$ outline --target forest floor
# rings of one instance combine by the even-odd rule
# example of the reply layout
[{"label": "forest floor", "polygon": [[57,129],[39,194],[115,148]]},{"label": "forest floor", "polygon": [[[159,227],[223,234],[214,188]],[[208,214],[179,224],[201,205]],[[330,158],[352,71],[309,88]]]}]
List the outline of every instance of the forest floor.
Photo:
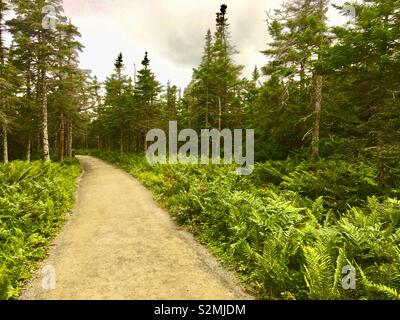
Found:
[{"label": "forest floor", "polygon": [[214,258],[186,232],[175,226],[169,215],[154,202],[152,194],[130,175],[96,158],[81,155],[79,159],[85,172],[80,180],[76,208],[60,236],[55,239],[54,244],[47,259],[42,263],[41,270],[46,266],[54,267],[56,278],[56,286],[54,290],[44,289],[42,285],[44,275],[39,271],[23,292],[21,299],[80,299],[84,300],[101,299],[162,299],[222,299],[252,299],[237,286],[235,274],[222,268]]}]

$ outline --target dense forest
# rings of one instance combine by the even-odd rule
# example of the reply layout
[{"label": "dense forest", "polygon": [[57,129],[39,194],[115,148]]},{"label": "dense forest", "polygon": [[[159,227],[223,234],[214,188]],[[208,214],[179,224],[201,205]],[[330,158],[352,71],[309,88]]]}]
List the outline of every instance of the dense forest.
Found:
[{"label": "dense forest", "polygon": [[[132,174],[153,191],[158,199],[170,212],[177,223],[186,227],[229,267],[237,271],[249,291],[265,299],[400,299],[400,63],[400,0],[365,0],[334,7],[349,20],[345,25],[328,26],[329,0],[289,0],[268,15],[265,32],[265,66],[255,66],[251,78],[243,77],[244,66],[236,64],[234,38],[230,33],[229,8],[225,5],[220,6],[215,25],[205,32],[201,61],[193,70],[192,80],[185,89],[171,83],[161,84],[151,68],[151,53],[144,50],[140,69],[134,74],[126,74],[124,58],[129,52],[119,54],[114,62],[114,72],[101,84],[95,76],[79,68],[79,53],[84,50],[78,29],[64,16],[61,0],[0,0],[0,113],[2,160],[5,164],[0,168],[0,248],[8,248],[12,241],[7,238],[17,228],[30,235],[43,232],[33,226],[37,215],[13,209],[19,220],[10,223],[11,204],[5,200],[23,187],[23,180],[39,176],[28,172],[51,172],[49,161],[58,161],[68,180],[68,192],[62,200],[64,208],[70,205],[73,189],[70,184],[77,175],[77,164],[71,158],[76,153],[93,155],[118,165]],[[149,165],[143,156],[148,147],[145,134],[154,127],[168,131],[168,121],[178,121],[179,128],[206,129],[255,129],[255,163],[254,174],[247,177],[234,176],[232,166]],[[29,276],[16,271],[15,260],[0,256],[9,266],[0,270],[0,293],[7,298],[16,296],[22,281]],[[342,289],[343,266],[353,266],[357,273],[357,290]],[[50,19],[57,19],[55,27],[43,28],[43,7],[53,5]],[[43,160],[32,165],[45,167],[30,169],[22,161]],[[24,241],[27,251],[38,242]],[[26,187],[38,188],[31,181]],[[8,44],[6,34],[12,39]]]},{"label": "dense forest", "polygon": [[[256,155],[258,161],[282,160],[294,154],[307,158],[309,153],[312,161],[332,156],[348,158],[367,157],[379,162],[379,179],[382,184],[390,178],[388,172],[397,147],[399,115],[397,111],[399,94],[398,29],[398,1],[365,1],[361,4],[353,4],[357,15],[355,20],[345,6],[341,13],[350,15],[348,25],[328,28],[326,15],[330,1],[316,1],[290,0],[268,17],[268,33],[272,39],[263,52],[266,57],[266,64],[260,68],[255,67],[251,80],[241,77],[242,66],[235,64],[234,57],[237,52],[230,35],[227,7],[223,6],[217,15],[215,31],[206,31],[202,60],[194,70],[191,83],[183,90],[170,83],[162,86],[151,69],[150,55],[146,52],[139,71],[131,76],[124,74],[124,59],[121,53],[116,59],[114,72],[101,84],[78,67],[79,53],[82,49],[77,28],[63,16],[61,1],[2,1],[0,9],[1,69],[1,91],[2,158],[4,162],[15,159],[50,158],[62,159],[66,155],[71,156],[73,147],[113,149],[129,152],[141,152],[146,149],[145,135],[151,128],[168,128],[168,121],[177,120],[180,127],[199,130],[206,128],[251,128],[256,130]],[[65,23],[57,23],[55,29],[42,29],[44,5],[54,5],[54,18]],[[13,35],[10,47],[5,46],[5,33]],[[14,18],[6,21],[8,10],[16,13]]]}]

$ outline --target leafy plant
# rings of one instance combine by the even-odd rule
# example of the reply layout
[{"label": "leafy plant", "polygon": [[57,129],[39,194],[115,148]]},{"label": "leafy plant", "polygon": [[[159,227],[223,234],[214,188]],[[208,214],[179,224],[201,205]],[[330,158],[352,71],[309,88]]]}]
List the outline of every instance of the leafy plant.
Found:
[{"label": "leafy plant", "polygon": [[74,193],[76,188],[75,181],[80,172],[80,167],[77,160],[68,160],[61,163],[28,162],[16,161],[0,166],[0,269],[0,299],[12,299],[18,297],[24,281],[31,276],[37,262],[41,260],[44,256],[50,240],[56,235],[64,220],[64,213],[71,209]]},{"label": "leafy plant", "polygon": [[[376,167],[366,163],[348,163],[344,161],[323,160],[316,165],[290,160],[286,163],[273,161],[257,165],[251,177],[239,177],[235,175],[233,166],[169,165],[150,166],[144,157],[127,155],[121,160],[114,152],[89,151],[93,155],[117,164],[132,174],[153,191],[158,199],[167,208],[177,223],[186,227],[196,234],[198,239],[203,243],[227,265],[238,272],[247,288],[259,297],[269,299],[398,299],[400,285],[400,203],[398,199],[385,196],[375,181]],[[343,290],[342,285],[342,268],[346,265],[357,267],[357,290]]]}]

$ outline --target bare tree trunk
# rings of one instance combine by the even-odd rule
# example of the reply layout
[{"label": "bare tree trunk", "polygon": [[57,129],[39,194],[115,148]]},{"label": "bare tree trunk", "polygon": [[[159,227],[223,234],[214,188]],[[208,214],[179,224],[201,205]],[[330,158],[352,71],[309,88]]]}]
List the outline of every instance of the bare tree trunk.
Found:
[{"label": "bare tree trunk", "polygon": [[31,139],[30,137],[27,143],[26,150],[26,161],[30,162],[31,160]]},{"label": "bare tree trunk", "polygon": [[[0,64],[1,68],[3,68],[5,60],[5,56],[3,44],[3,30],[2,28],[3,24],[2,25],[3,18],[3,13],[0,9]],[[0,5],[3,9],[4,5],[3,2],[4,1],[0,0]]]},{"label": "bare tree trunk", "polygon": [[[314,162],[318,161],[319,157],[320,127],[321,119],[322,99],[323,75],[315,75],[314,94],[314,101],[315,105],[314,107],[315,119],[313,128],[312,141],[312,149],[311,160]],[[318,0],[318,11],[319,17],[322,22],[326,23],[325,8],[325,0]],[[323,35],[320,33],[321,37]]]},{"label": "bare tree trunk", "polygon": [[36,136],[36,151],[39,153],[43,152],[42,151],[41,133],[40,130],[39,130]]},{"label": "bare tree trunk", "polygon": [[134,62],[134,85],[136,88],[137,78],[137,74],[136,65]]},{"label": "bare tree trunk", "polygon": [[61,111],[60,118],[60,130],[58,142],[58,159],[59,161],[63,161],[64,159],[65,139],[65,128],[64,113],[65,112]]},{"label": "bare tree trunk", "polygon": [[54,141],[53,145],[55,150],[58,152],[58,145],[59,133],[57,130],[55,133]]},{"label": "bare tree trunk", "polygon": [[315,81],[314,97],[315,101],[315,108],[314,112],[315,114],[315,118],[312,137],[312,153],[311,157],[313,162],[314,162],[318,161],[319,157],[319,148],[320,132],[321,112],[322,92],[323,78],[321,75],[317,75]]},{"label": "bare tree trunk", "polygon": [[207,88],[206,97],[206,120],[205,118],[206,122],[206,128],[209,128],[209,93]]},{"label": "bare tree trunk", "polygon": [[67,153],[66,151],[67,157],[68,157],[72,158],[73,154],[72,155],[73,143],[73,126],[71,121],[69,121],[68,125],[67,142]]},{"label": "bare tree trunk", "polygon": [[218,97],[219,111],[218,122],[218,126],[220,132],[222,129],[222,106],[221,99],[222,98]]},{"label": "bare tree trunk", "polygon": [[43,88],[42,97],[42,128],[43,156],[45,161],[51,161],[50,157],[49,146],[48,125],[48,120],[47,99],[47,86],[45,77],[46,77],[44,70],[42,73]]},{"label": "bare tree trunk", "polygon": [[[146,138],[147,136],[147,134],[149,130],[150,125],[149,120],[147,115],[146,118],[147,116],[146,121],[146,126],[145,131],[143,136],[144,146],[144,152],[146,153],[148,149],[148,142]],[[150,110],[153,110],[152,106],[152,102],[150,102]]]},{"label": "bare tree trunk", "polygon": [[8,133],[7,126],[4,122],[2,125],[3,147],[3,161],[4,163],[8,163],[9,162],[8,147]]},{"label": "bare tree trunk", "polygon": [[[2,25],[3,17],[3,13],[0,9],[0,79],[2,76],[3,70],[5,62],[5,54],[3,44],[3,28],[2,30],[3,23]],[[8,163],[9,159],[8,152],[8,136],[7,123],[2,123],[2,127],[3,143],[3,159],[4,163]],[[0,100],[1,104],[0,107],[3,107],[3,97],[0,97],[1,101]],[[3,2],[4,1],[0,0],[0,4],[3,8],[4,6]]]}]

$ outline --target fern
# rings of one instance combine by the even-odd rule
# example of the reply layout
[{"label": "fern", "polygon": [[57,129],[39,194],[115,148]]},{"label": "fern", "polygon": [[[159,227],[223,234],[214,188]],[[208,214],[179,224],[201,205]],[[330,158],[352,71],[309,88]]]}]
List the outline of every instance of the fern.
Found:
[{"label": "fern", "polygon": [[385,295],[390,299],[400,300],[400,293],[394,288],[392,288],[383,284],[378,284],[374,283],[367,278],[362,269],[358,266],[358,269],[362,279],[363,284],[366,288],[371,290],[376,291]]},{"label": "fern", "polygon": [[337,272],[332,264],[331,258],[320,244],[315,247],[304,246],[303,249],[305,260],[304,271],[305,269],[304,275],[306,284],[309,290],[309,299],[330,300],[338,297],[337,291],[335,285],[335,279]]},{"label": "fern", "polygon": [[[169,210],[177,222],[188,227],[232,268],[238,271],[250,287],[262,298],[277,299],[376,299],[394,297],[400,288],[400,202],[396,199],[383,197],[386,191],[376,186],[376,166],[363,162],[351,163],[343,161],[321,159],[317,164],[292,160],[278,162],[270,161],[255,166],[254,175],[247,177],[239,177],[234,174],[235,166],[203,166],[199,165],[149,166],[144,157],[127,154],[121,162],[117,153],[109,152],[94,152],[96,156],[117,164],[135,176],[155,192],[156,196]],[[356,265],[362,266],[370,281],[367,286],[347,291],[341,289],[342,269],[345,264]]]},{"label": "fern", "polygon": [[64,213],[70,209],[75,189],[75,180],[80,172],[80,168],[76,160],[66,164],[61,164],[37,162],[29,163],[19,161],[0,166],[0,176],[5,177],[0,183],[0,284],[0,298],[5,299],[16,298],[20,292],[23,282],[30,277],[33,265],[43,257],[46,248],[51,238],[55,235],[63,220]]}]

